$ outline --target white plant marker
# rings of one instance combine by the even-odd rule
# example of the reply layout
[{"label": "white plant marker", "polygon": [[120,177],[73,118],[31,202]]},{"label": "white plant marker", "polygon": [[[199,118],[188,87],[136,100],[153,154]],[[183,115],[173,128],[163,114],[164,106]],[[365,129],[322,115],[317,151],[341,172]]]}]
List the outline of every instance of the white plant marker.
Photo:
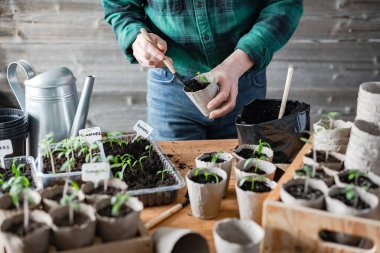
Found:
[{"label": "white plant marker", "polygon": [[96,189],[98,185],[101,180],[104,180],[104,184],[105,192],[107,189],[107,185],[106,181],[109,179],[110,175],[110,164],[107,162],[103,162],[99,163],[86,163],[82,165],[82,181],[87,182],[89,181],[94,183]]},{"label": "white plant marker", "polygon": [[79,135],[84,136],[86,139],[90,144],[94,142],[99,141],[102,139],[102,135],[100,127],[91,127],[93,128],[88,128],[79,130]]},{"label": "white plant marker", "polygon": [[5,169],[5,164],[4,157],[13,153],[13,148],[11,140],[7,139],[9,140],[4,140],[0,141],[0,155],[1,167]]},{"label": "white plant marker", "polygon": [[287,100],[288,100],[288,97],[290,86],[291,83],[294,70],[292,66],[288,68],[288,71],[285,86],[282,99],[280,110],[279,114],[278,119],[281,119],[283,116],[285,112]]},{"label": "white plant marker", "polygon": [[146,139],[148,138],[153,131],[153,128],[149,125],[143,121],[141,120],[140,120],[134,125],[133,129],[136,133],[136,135],[134,139],[133,138],[132,143],[140,136]]}]

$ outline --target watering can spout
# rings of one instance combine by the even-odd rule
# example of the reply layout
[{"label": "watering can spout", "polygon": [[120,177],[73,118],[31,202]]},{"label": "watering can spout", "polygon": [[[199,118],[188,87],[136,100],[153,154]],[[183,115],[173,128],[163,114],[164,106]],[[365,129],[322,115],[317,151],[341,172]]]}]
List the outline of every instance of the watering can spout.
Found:
[{"label": "watering can spout", "polygon": [[77,136],[79,131],[85,127],[86,122],[90,104],[91,97],[93,89],[95,78],[94,76],[87,76],[85,82],[81,97],[77,108],[73,123],[71,127],[70,134],[70,136]]}]

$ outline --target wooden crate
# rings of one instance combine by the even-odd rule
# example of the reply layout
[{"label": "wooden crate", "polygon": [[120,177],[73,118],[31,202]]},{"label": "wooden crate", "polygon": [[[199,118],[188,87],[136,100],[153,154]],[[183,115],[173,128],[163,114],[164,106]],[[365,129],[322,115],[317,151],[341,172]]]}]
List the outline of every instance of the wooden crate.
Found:
[{"label": "wooden crate", "polygon": [[[302,207],[286,205],[280,201],[279,193],[281,185],[291,179],[294,171],[302,165],[302,157],[311,149],[310,145],[305,145],[294,161],[289,167],[279,182],[278,186],[268,197],[264,204],[263,217],[263,226],[265,230],[265,237],[261,249],[262,253],[280,252],[299,253],[325,252],[332,253],[359,253],[380,252],[380,221],[370,219],[348,216],[332,214],[326,211]],[[324,241],[320,239],[319,234],[321,230],[327,230],[336,232],[340,232],[370,239],[373,243],[372,249],[362,249]]]}]

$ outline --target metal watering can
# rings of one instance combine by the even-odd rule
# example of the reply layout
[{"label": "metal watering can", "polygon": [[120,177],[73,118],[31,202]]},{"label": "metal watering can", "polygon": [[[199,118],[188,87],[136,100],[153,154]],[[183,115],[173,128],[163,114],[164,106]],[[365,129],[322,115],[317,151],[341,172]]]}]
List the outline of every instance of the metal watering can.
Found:
[{"label": "metal watering can", "polygon": [[[7,70],[7,76],[9,84],[16,97],[21,109],[27,113],[29,117],[29,152],[32,156],[36,157],[38,153],[38,146],[40,141],[48,134],[54,132],[54,139],[59,141],[70,136],[76,136],[79,130],[85,127],[95,77],[87,75],[81,97],[79,103],[76,85],[75,83],[76,79],[72,73],[68,68],[64,67],[52,69],[37,75],[32,65],[23,59],[19,61],[10,63]],[[18,66],[24,70],[28,79],[24,81],[25,89],[24,93],[17,78],[16,71]]]}]

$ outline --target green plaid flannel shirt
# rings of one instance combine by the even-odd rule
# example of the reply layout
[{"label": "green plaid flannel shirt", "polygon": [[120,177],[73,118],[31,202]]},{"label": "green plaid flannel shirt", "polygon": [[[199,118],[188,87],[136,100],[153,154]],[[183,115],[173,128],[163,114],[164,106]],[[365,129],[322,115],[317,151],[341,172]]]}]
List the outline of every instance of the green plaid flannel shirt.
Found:
[{"label": "green plaid flannel shirt", "polygon": [[136,63],[131,47],[139,32],[140,28],[144,27],[149,31],[158,35],[168,43],[167,55],[173,58],[174,65],[180,74],[191,76],[198,71],[207,72],[219,64],[236,49],[241,49],[250,56],[254,63],[253,70],[258,71],[264,69],[269,63],[274,53],[282,47],[290,38],[297,26],[303,10],[302,0],[102,0],[105,14],[105,20],[111,25],[121,49],[130,63]]}]

